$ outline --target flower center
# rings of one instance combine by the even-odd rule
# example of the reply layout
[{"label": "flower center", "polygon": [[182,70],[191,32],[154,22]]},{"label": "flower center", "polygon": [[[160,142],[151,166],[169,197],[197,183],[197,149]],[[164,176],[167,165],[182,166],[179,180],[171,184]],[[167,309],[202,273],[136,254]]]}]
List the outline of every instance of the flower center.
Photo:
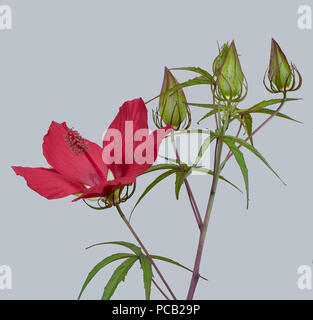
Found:
[{"label": "flower center", "polygon": [[85,155],[88,160],[92,166],[101,178],[101,179],[105,181],[105,178],[102,172],[98,166],[88,152],[88,144],[84,138],[79,134],[79,132],[73,129],[69,128],[65,125],[64,126],[66,130],[65,139],[65,140],[77,156],[81,155]]}]

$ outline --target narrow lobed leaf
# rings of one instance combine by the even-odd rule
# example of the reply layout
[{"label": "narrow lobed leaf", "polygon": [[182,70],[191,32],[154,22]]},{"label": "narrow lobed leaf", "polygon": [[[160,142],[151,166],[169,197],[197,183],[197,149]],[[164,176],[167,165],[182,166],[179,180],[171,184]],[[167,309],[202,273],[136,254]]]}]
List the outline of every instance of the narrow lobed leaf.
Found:
[{"label": "narrow lobed leaf", "polygon": [[94,245],[87,248],[88,249],[92,247],[93,247],[106,244],[114,244],[118,245],[123,246],[131,250],[138,256],[142,255],[141,248],[136,245],[133,244],[128,242],[122,241],[112,241],[110,242],[106,242],[98,243]]},{"label": "narrow lobed leaf", "polygon": [[125,278],[127,274],[130,269],[139,258],[137,256],[133,257],[130,257],[119,266],[116,269],[109,280],[104,289],[103,295],[102,296],[102,300],[110,300],[120,282],[125,280]]},{"label": "narrow lobed leaf", "polygon": [[223,136],[224,137],[219,137],[223,139],[223,140],[227,145],[234,155],[235,158],[241,170],[243,177],[245,185],[246,193],[246,199],[247,207],[248,209],[249,201],[249,188],[248,175],[248,171],[243,154],[242,153],[236,146],[234,142],[229,137]]},{"label": "narrow lobed leaf", "polygon": [[215,111],[213,110],[203,116],[200,120],[197,121],[197,125],[198,124],[204,120],[215,114]]},{"label": "narrow lobed leaf", "polygon": [[[210,85],[211,83],[211,81],[207,79],[207,78],[203,76],[199,76],[199,77],[194,78],[186,81],[175,86],[163,93],[164,96],[169,96],[169,95],[174,93],[177,91],[186,87],[189,87],[197,85],[204,84]],[[147,104],[151,102],[160,97],[160,95],[158,95],[153,98],[145,102],[145,104]]]},{"label": "narrow lobed leaf", "polygon": [[[259,110],[257,110],[250,113],[254,113],[269,114],[270,114],[270,115],[274,113],[276,111],[274,110],[264,108]],[[275,116],[286,119],[297,122],[298,123],[302,123],[302,122],[292,118],[291,117],[279,112],[275,115]]]},{"label": "narrow lobed leaf", "polygon": [[148,173],[149,173],[160,170],[165,170],[170,169],[175,170],[179,170],[179,166],[175,164],[156,164],[158,165],[154,165],[147,170],[143,173],[141,175]]},{"label": "narrow lobed leaf", "polygon": [[182,172],[178,172],[176,173],[175,186],[175,191],[176,199],[179,200],[179,195],[183,182],[184,179],[183,178]]},{"label": "narrow lobed leaf", "polygon": [[210,80],[212,85],[215,82],[213,76],[207,71],[199,67],[180,67],[178,68],[172,68],[169,70],[182,70],[194,72],[199,74],[203,76],[209,80]]},{"label": "narrow lobed leaf", "polygon": [[[268,100],[264,100],[247,109],[239,109],[238,112],[241,113],[249,112],[257,110],[273,105],[280,103],[284,100],[282,99],[272,99]],[[291,101],[296,101],[301,99],[298,98],[286,98],[285,100],[286,102]]]},{"label": "narrow lobed leaf", "polygon": [[[191,103],[187,102],[188,105],[191,106],[199,107],[203,108],[214,109],[214,104],[207,104],[195,103]],[[216,104],[215,105],[216,110],[218,107],[222,107],[220,108],[224,107],[224,105]]]},{"label": "narrow lobed leaf", "polygon": [[143,271],[143,279],[144,283],[145,293],[146,300],[150,300],[151,292],[151,283],[153,275],[151,263],[149,259],[145,255],[141,255],[140,259],[141,265],[141,267]]},{"label": "narrow lobed leaf", "polygon": [[[245,128],[248,136],[250,136],[252,132],[252,122],[253,124],[252,116],[248,113],[247,113],[243,115],[243,119],[245,124]],[[252,146],[253,144],[253,137],[249,137],[251,138],[249,139],[251,143]]]},{"label": "narrow lobed leaf", "polygon": [[[193,170],[206,173],[213,176],[214,175],[214,171],[204,168],[200,167],[193,167],[192,170]],[[220,179],[225,182],[229,184],[233,187],[235,188],[242,193],[242,190],[234,184],[227,179],[225,178],[221,175],[219,175],[219,179]]]},{"label": "narrow lobed leaf", "polygon": [[135,257],[136,256],[128,253],[117,253],[105,258],[100,262],[91,270],[86,279],[83,285],[79,295],[78,300],[80,299],[82,294],[87,286],[90,282],[101,269],[112,262],[122,259],[133,257]]},{"label": "narrow lobed leaf", "polygon": [[[172,259],[157,255],[151,255],[151,258],[154,259],[160,260],[166,262],[173,264],[182,268],[192,273],[193,271],[193,270]],[[200,274],[200,278],[203,278],[201,279],[207,280],[207,279],[203,277]]]},{"label": "narrow lobed leaf", "polygon": [[148,192],[160,182],[169,176],[178,171],[176,170],[170,170],[166,172],[157,177],[145,190],[139,198],[136,203],[132,210],[131,215],[137,206]]},{"label": "narrow lobed leaf", "polygon": [[246,141],[240,138],[235,137],[231,136],[226,136],[221,138],[224,139],[226,138],[238,143],[250,151],[254,154],[267,166],[282,183],[286,185],[285,183],[273,169],[268,163],[262,155],[255,147],[251,145]]},{"label": "narrow lobed leaf", "polygon": [[210,135],[210,136],[206,138],[200,148],[196,159],[193,165],[193,166],[197,166],[204,154],[212,142],[214,141],[215,137],[214,135]]}]

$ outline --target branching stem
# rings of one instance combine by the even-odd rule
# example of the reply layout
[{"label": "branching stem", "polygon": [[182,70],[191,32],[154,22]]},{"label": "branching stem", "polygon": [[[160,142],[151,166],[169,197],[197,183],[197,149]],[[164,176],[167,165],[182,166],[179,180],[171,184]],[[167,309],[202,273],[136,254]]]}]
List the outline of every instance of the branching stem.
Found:
[{"label": "branching stem", "polygon": [[[275,111],[274,113],[273,113],[262,123],[244,140],[247,141],[252,137],[268,122],[274,117],[275,117],[278,112],[279,114],[279,112],[283,106],[287,98],[287,96],[286,92],[283,92],[283,98],[279,106]],[[234,154],[230,151],[225,158],[221,164],[221,169],[222,171],[226,163],[231,157]],[[237,147],[239,148],[242,146],[240,145]]]}]

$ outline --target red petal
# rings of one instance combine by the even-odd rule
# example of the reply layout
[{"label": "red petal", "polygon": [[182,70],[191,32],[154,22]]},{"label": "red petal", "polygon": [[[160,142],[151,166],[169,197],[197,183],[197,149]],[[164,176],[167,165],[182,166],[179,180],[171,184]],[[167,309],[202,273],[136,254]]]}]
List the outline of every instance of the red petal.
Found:
[{"label": "red petal", "polygon": [[[65,122],[61,124],[53,121],[50,126],[48,133],[44,136],[43,150],[43,154],[50,165],[61,174],[71,180],[76,181],[91,186],[98,184],[102,180],[98,173],[84,154],[76,155],[66,141],[66,139],[67,127]],[[107,176],[107,168],[104,164],[102,158],[102,151],[101,147],[91,141],[85,140],[88,145],[88,154],[90,155],[105,177]]]},{"label": "red petal", "polygon": [[135,182],[136,181],[136,177],[132,176],[133,177],[128,176],[130,177],[116,179],[111,181],[103,182],[99,184],[84,191],[82,195],[77,198],[76,198],[72,201],[76,201],[82,199],[91,198],[104,197],[108,195],[114,191],[115,190],[124,185],[130,184]]},{"label": "red petal", "polygon": [[125,165],[124,172],[125,176],[131,175],[133,176],[137,176],[141,174],[147,170],[152,166],[156,159],[158,154],[160,144],[167,134],[169,134],[173,129],[172,125],[167,125],[166,127],[155,130],[152,134],[150,134],[146,142],[142,146],[144,149],[144,153],[142,156],[142,152],[137,153],[135,149],[134,153],[135,157],[134,159],[134,163],[132,164]]},{"label": "red petal", "polygon": [[28,186],[33,190],[38,193],[42,196],[48,199],[55,199],[62,198],[75,193],[83,192],[85,188],[81,185],[72,182],[67,179],[53,169],[40,168],[20,167],[16,167],[12,167],[16,174],[23,177],[26,181]]},{"label": "red petal", "polygon": [[[142,99],[141,98],[125,102],[120,108],[118,113],[109,128],[103,140],[103,149],[109,145],[116,150],[120,151],[122,157],[115,158],[121,160],[119,165],[117,161],[109,166],[114,174],[115,178],[125,176],[125,171],[128,166],[124,164],[128,162],[133,163],[133,153],[135,149],[140,142],[134,141],[134,135],[138,130],[143,129],[148,130],[147,115],[147,109]],[[113,139],[114,142],[111,146],[112,134],[114,134],[114,130],[120,133],[120,139]],[[108,160],[110,156],[109,152],[103,154],[103,159],[106,164],[110,163]]]},{"label": "red petal", "polygon": [[[124,136],[125,132],[125,121],[132,121],[134,130],[135,131],[143,128],[148,129],[147,118],[147,109],[142,99],[138,98],[130,101],[127,101],[121,106],[117,115],[111,124],[109,129],[116,129],[120,131]],[[103,146],[105,146],[110,142],[106,141],[106,135],[103,141]]]}]

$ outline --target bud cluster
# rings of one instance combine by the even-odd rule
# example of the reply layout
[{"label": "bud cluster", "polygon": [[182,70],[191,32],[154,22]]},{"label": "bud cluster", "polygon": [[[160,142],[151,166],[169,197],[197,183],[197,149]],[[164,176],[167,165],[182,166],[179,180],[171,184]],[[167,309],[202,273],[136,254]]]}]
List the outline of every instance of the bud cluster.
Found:
[{"label": "bud cluster", "polygon": [[[225,43],[220,47],[218,56],[214,59],[212,67],[213,72],[213,76],[210,76],[207,71],[197,67],[179,68],[196,72],[202,76],[200,78],[210,79],[209,83],[213,96],[213,105],[218,105],[218,112],[214,111],[216,122],[220,121],[223,122],[225,117],[231,117],[239,102],[245,99],[248,90],[248,86],[246,78],[242,70],[235,43],[233,40],[231,43]],[[197,85],[191,81],[181,86],[175,78],[169,69],[165,67],[163,83],[159,97],[159,105],[156,111],[153,111],[153,121],[159,129],[169,124],[176,130],[187,129],[191,123],[191,113],[182,87],[186,86]],[[285,96],[287,92],[298,90],[302,84],[302,79],[301,75],[296,67],[293,63],[289,63],[285,55],[276,41],[272,38],[271,48],[270,61],[263,80],[266,89],[272,93],[283,93]],[[208,115],[212,115],[212,110]]]}]

